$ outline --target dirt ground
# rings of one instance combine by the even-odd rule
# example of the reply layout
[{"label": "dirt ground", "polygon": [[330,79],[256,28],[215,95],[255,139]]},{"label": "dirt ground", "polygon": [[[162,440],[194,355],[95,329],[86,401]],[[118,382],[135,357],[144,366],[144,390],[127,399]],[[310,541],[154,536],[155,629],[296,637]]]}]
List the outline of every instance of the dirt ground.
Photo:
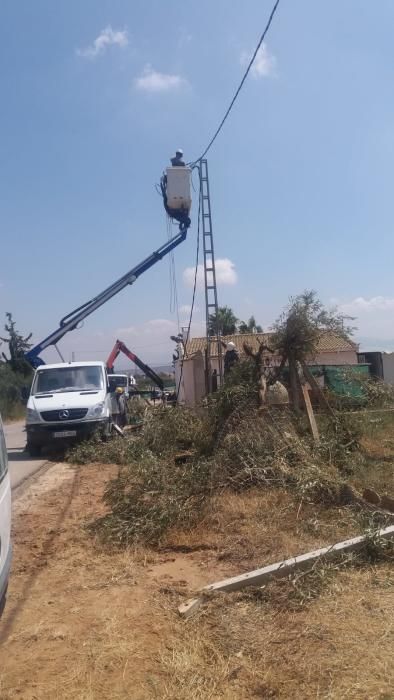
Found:
[{"label": "dirt ground", "polygon": [[172,699],[316,698],[386,700],[394,698],[394,572],[388,564],[323,568],[305,580],[277,582],[265,588],[218,596],[208,601],[194,618],[186,621],[177,616],[177,605],[205,584],[360,532],[360,523],[347,509],[322,510],[297,502],[286,491],[250,492],[242,495],[224,494],[214,500],[210,514],[190,533],[171,532],[160,551],[141,549],[114,551],[94,541],[83,525],[104,512],[101,497],[105,483],[117,472],[114,466],[93,465],[78,467],[62,464],[54,466],[18,494],[14,504],[14,559],[7,608],[0,625],[0,700],[89,700]]}]

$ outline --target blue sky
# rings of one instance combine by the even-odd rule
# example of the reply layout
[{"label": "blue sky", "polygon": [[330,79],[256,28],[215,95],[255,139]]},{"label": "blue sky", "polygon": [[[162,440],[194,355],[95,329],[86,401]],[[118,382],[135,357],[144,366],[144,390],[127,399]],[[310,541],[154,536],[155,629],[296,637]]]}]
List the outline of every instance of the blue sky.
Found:
[{"label": "blue sky", "polygon": [[[154,186],[176,147],[183,147],[187,159],[197,158],[222,117],[272,7],[272,0],[249,0],[241,5],[223,0],[192,2],[148,0],[137,4],[126,0],[67,0],[2,0],[1,77],[0,221],[2,236],[0,275],[0,319],[10,309],[22,331],[33,331],[36,342],[50,333],[65,313],[92,297],[166,240],[166,219]],[[394,145],[393,43],[394,3],[382,0],[377,11],[373,3],[354,0],[323,2],[282,0],[259,60],[218,140],[208,155],[216,251],[220,267],[219,303],[231,305],[241,319],[253,314],[265,328],[277,317],[289,296],[314,287],[323,299],[358,317],[358,336],[365,348],[394,349],[393,212],[392,178]],[[86,321],[84,326],[60,342],[67,359],[74,350],[78,359],[104,359],[118,335],[149,362],[160,363],[171,358],[169,336],[177,328],[177,315],[170,310],[169,262],[164,260]],[[187,240],[175,253],[181,323],[185,321],[191,298],[188,269],[194,262],[196,228],[193,224]],[[193,332],[203,329],[203,297],[199,290]]]}]

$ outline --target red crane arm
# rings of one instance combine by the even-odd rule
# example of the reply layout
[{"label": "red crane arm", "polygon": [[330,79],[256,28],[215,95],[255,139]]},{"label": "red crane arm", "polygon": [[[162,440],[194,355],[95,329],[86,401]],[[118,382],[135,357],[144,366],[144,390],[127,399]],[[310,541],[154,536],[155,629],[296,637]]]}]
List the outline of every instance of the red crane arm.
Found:
[{"label": "red crane arm", "polygon": [[163,392],[164,386],[163,381],[156,373],[156,372],[141,360],[133,352],[132,353],[122,341],[117,340],[107,360],[107,367],[109,371],[113,370],[114,363],[121,352],[127,356],[135,365],[139,367],[144,374],[151,379],[154,384],[156,384]]}]

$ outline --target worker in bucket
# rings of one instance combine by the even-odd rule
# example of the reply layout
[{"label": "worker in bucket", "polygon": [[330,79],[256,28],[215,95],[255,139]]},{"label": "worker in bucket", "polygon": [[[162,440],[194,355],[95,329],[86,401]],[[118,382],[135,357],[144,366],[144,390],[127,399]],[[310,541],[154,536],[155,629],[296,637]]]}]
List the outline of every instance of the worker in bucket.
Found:
[{"label": "worker in bucket", "polygon": [[239,356],[238,352],[234,343],[230,341],[226,346],[226,350],[224,358],[224,376],[226,376],[231,370],[233,366],[239,362]]},{"label": "worker in bucket", "polygon": [[171,165],[174,167],[185,167],[185,163],[183,159],[183,150],[179,148],[176,152],[175,157],[171,158]]}]

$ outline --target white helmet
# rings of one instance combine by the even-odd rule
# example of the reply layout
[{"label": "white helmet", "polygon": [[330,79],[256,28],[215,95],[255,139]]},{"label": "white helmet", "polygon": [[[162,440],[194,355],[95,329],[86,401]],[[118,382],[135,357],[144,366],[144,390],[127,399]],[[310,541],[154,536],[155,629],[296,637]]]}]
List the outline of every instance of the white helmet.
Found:
[{"label": "white helmet", "polygon": [[234,343],[230,341],[227,345],[226,348],[228,350],[234,350],[236,347]]},{"label": "white helmet", "polygon": [[178,154],[182,156],[183,156],[183,150],[179,148],[179,149],[176,150],[176,155],[178,155]]}]

